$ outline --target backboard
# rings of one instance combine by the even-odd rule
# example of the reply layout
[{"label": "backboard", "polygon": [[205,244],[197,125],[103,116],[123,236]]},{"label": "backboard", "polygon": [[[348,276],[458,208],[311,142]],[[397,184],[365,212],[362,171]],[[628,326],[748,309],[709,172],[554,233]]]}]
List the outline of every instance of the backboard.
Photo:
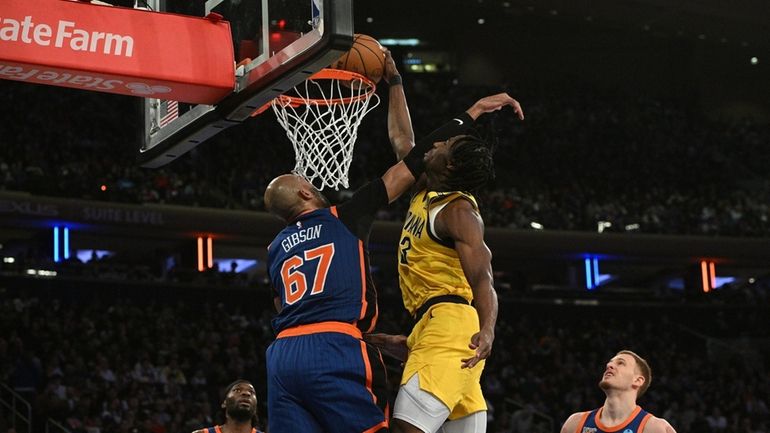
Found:
[{"label": "backboard", "polygon": [[351,47],[353,35],[353,21],[352,0],[212,0],[193,2],[185,0],[140,0],[136,4],[158,11],[206,16],[217,13],[230,22],[233,39],[236,84],[232,94],[214,105],[191,105],[178,102],[149,98],[144,99],[144,141],[139,153],[139,161],[143,167],[160,167],[172,161],[228,127],[236,125],[249,118],[254,111],[330,64]]}]

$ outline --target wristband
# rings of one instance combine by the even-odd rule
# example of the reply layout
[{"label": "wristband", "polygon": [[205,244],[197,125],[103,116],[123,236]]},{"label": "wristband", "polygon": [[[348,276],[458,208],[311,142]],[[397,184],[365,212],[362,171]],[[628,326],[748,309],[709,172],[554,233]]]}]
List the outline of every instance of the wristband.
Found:
[{"label": "wristband", "polygon": [[388,81],[388,82],[390,86],[401,85],[403,84],[401,75],[393,75]]}]

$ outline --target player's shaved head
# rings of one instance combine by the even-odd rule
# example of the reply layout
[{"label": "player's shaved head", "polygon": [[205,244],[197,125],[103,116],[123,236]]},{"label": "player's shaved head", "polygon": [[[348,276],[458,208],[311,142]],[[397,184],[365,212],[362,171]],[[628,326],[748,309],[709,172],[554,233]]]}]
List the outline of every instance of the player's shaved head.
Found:
[{"label": "player's shaved head", "polygon": [[277,216],[287,221],[294,219],[297,216],[306,211],[326,206],[328,206],[328,201],[315,187],[302,177],[292,174],[287,174],[276,177],[268,186],[264,195],[264,199],[267,210]]}]

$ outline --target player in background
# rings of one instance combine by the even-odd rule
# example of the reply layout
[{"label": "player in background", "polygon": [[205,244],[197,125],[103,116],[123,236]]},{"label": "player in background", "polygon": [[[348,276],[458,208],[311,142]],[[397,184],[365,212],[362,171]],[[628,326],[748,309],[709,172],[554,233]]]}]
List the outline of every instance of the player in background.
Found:
[{"label": "player in background", "polygon": [[225,424],[214,426],[194,431],[193,433],[261,433],[255,428],[258,422],[257,411],[257,401],[255,389],[249,381],[239,379],[227,386],[225,393],[225,398],[221,405],[223,411],[225,416]]},{"label": "player in background", "polygon": [[613,432],[632,433],[676,433],[673,427],[664,419],[658,418],[647,412],[637,405],[637,399],[643,395],[651,384],[652,374],[649,364],[637,354],[629,350],[620,350],[607,364],[599,384],[606,396],[604,405],[600,408],[590,411],[573,413],[562,426],[561,433],[609,433]]}]

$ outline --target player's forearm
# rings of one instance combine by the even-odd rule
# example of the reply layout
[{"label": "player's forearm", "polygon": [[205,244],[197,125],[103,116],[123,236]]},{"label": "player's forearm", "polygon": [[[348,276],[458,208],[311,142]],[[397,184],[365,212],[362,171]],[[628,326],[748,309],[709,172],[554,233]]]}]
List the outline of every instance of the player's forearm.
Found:
[{"label": "player's forearm", "polygon": [[389,94],[388,133],[392,148],[396,156],[399,161],[407,155],[414,145],[415,139],[409,111],[402,85],[400,84],[390,85]]},{"label": "player's forearm", "polygon": [[491,277],[478,282],[473,286],[474,302],[474,306],[478,312],[480,329],[490,331],[493,335],[494,333],[498,312],[498,301],[496,293],[493,287]]}]

